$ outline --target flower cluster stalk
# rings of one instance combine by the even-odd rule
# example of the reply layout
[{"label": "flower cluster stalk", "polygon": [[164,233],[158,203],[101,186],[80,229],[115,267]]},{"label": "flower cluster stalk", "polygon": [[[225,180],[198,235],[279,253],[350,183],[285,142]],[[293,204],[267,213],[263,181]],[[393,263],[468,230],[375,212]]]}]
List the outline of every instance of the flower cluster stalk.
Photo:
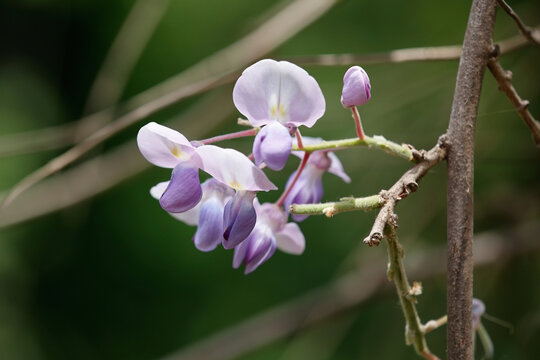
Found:
[{"label": "flower cluster stalk", "polygon": [[382,136],[376,135],[372,137],[370,136],[364,135],[363,139],[355,138],[318,142],[318,143],[310,145],[306,145],[302,148],[293,144],[292,151],[302,151],[311,152],[319,150],[338,150],[348,148],[360,147],[361,146],[378,149],[384,151],[389,154],[405,159],[411,162],[418,162],[414,155],[414,148],[407,144],[399,144],[392,141],[388,140]]}]

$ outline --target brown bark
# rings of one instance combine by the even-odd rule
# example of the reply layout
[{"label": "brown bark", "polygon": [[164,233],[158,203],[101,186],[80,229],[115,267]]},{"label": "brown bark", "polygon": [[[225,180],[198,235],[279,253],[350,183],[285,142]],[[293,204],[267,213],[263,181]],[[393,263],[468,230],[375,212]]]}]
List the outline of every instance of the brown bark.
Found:
[{"label": "brown bark", "polygon": [[472,331],[472,293],[473,271],[472,241],[473,237],[473,191],[474,159],[474,132],[482,81],[487,62],[491,55],[493,31],[497,4],[496,0],[474,0],[471,9],[461,55],[448,131],[448,146],[447,153],[448,167],[447,214],[447,307],[448,320],[447,341],[447,359],[473,360]]}]

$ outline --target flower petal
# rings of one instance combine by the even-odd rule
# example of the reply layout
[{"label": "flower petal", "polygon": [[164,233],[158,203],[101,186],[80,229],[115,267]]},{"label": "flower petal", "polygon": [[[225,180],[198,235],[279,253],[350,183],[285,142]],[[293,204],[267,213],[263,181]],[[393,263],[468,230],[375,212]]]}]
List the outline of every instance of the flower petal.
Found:
[{"label": "flower petal", "polygon": [[212,145],[203,145],[195,150],[199,157],[200,168],[221,182],[237,190],[260,191],[265,191],[278,189],[266,176],[263,171],[256,167],[244,154],[232,149],[225,149]]},{"label": "flower petal", "polygon": [[310,127],[325,113],[325,101],[321,90],[314,78],[309,75],[306,71],[294,64],[284,61],[277,62],[269,59],[264,59],[252,65],[245,70],[237,81],[233,93],[233,101],[240,112],[255,126],[262,126],[273,120],[277,120],[283,124],[291,123],[297,125],[304,125]]},{"label": "flower petal", "polygon": [[271,169],[278,171],[284,167],[291,152],[292,143],[292,139],[287,128],[275,121],[262,128],[262,130],[256,135],[253,146],[253,153],[256,165],[258,165],[263,162]]},{"label": "flower petal", "polygon": [[199,181],[198,168],[189,163],[180,163],[173,169],[170,183],[169,184],[159,201],[162,208],[167,211],[173,213],[180,213],[193,208],[198,204],[202,196],[202,189]]},{"label": "flower petal", "polygon": [[352,182],[349,176],[345,172],[343,166],[341,162],[336,155],[332,152],[328,152],[328,157],[330,158],[331,162],[330,166],[327,171],[341,178],[344,182],[348,183]]},{"label": "flower petal", "polygon": [[199,215],[198,228],[194,237],[194,243],[197,249],[204,251],[212,251],[221,243],[223,236],[223,212],[224,210],[223,205],[217,198],[211,198],[202,203],[200,207]]},{"label": "flower petal", "polygon": [[485,305],[481,300],[474,298],[473,297],[472,304],[472,317],[473,329],[478,329],[481,319],[482,316],[485,312]]},{"label": "flower petal", "polygon": [[[188,225],[193,226],[197,225],[199,213],[199,204],[193,208],[181,213],[168,213],[172,216],[178,220],[183,222]],[[169,181],[161,182],[151,188],[150,192],[151,196],[157,200],[159,200],[169,185]]]},{"label": "flower petal", "polygon": [[225,206],[223,218],[223,223],[225,227],[223,235],[223,245],[225,249],[232,249],[246,239],[253,229],[256,223],[257,218],[253,203],[255,196],[255,192],[239,191],[237,193]]},{"label": "flower petal", "polygon": [[240,267],[244,261],[249,245],[249,235],[248,238],[242,242],[234,248],[233,265],[235,269]]},{"label": "flower petal", "polygon": [[[297,204],[318,203],[322,199],[323,191],[322,178],[322,173],[316,170],[312,171],[306,167],[303,173],[302,173],[284,201],[284,206],[287,212],[291,204]],[[304,220],[309,216],[305,215],[299,215],[293,214],[292,216],[294,220],[299,222]],[[296,174],[296,172],[290,176],[287,184],[287,188]]]},{"label": "flower petal", "polygon": [[271,105],[276,106],[278,101],[280,84],[279,67],[276,61],[268,59],[264,59],[252,65],[245,69],[237,81],[233,90],[233,101],[238,110],[245,116],[246,116],[253,126],[263,126],[276,118],[271,115]]},{"label": "flower petal", "polygon": [[312,127],[318,119],[324,115],[326,105],[324,97],[320,88],[316,80],[312,77],[303,69],[287,61],[281,61],[279,64],[281,77],[280,79],[279,112],[285,113],[280,117],[280,122],[284,123],[293,123],[295,126],[304,125],[308,127]]},{"label": "flower petal", "polygon": [[276,234],[277,246],[281,251],[291,254],[297,255],[302,254],[305,248],[305,240],[304,236],[299,227],[296,223],[288,223],[281,231]]},{"label": "flower petal", "polygon": [[151,122],[142,127],[139,131],[137,137],[138,146],[143,156],[151,163],[157,166],[168,168],[174,168],[179,162],[188,160],[194,149],[186,138],[180,133],[167,127]]},{"label": "flower petal", "polygon": [[265,227],[261,227],[260,231],[255,230],[253,236],[250,236],[248,249],[245,258],[245,262],[246,266],[245,270],[245,274],[249,274],[258,268],[262,264],[268,260],[274,253],[276,249],[276,240],[271,230]]}]

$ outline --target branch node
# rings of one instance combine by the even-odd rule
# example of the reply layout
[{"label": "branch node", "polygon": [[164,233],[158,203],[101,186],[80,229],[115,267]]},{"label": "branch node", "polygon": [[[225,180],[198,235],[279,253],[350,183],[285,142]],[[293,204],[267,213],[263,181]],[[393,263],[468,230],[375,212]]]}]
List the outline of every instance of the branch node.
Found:
[{"label": "branch node", "polygon": [[522,100],[520,104],[519,111],[522,111],[528,108],[530,103],[529,100]]},{"label": "branch node", "polygon": [[424,160],[426,155],[426,151],[422,149],[423,150],[417,150],[413,148],[412,149],[412,155],[415,162],[420,162]]},{"label": "branch node", "polygon": [[326,217],[330,218],[334,216],[337,212],[338,211],[334,208],[336,207],[331,206],[326,208],[322,211]]},{"label": "branch node", "polygon": [[450,140],[447,134],[445,133],[439,137],[437,144],[438,147],[445,150],[449,148],[451,144]]},{"label": "branch node", "polygon": [[382,240],[382,234],[379,232],[373,232],[362,241],[370,247],[375,247],[379,246],[379,245]]},{"label": "branch node", "polygon": [[499,44],[495,44],[492,49],[491,52],[490,57],[494,59],[497,59],[501,53]]}]

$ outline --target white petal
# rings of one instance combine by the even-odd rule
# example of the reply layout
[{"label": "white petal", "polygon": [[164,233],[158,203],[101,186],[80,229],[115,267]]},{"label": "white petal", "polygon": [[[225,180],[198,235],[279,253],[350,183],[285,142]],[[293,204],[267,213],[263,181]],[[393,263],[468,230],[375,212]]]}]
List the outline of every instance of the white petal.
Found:
[{"label": "white petal", "polygon": [[297,126],[302,125],[309,127],[313,126],[318,119],[323,116],[325,109],[325,100],[321,90],[316,80],[312,77],[303,69],[287,61],[281,61],[279,64],[281,77],[280,80],[280,88],[278,113],[281,115],[279,121],[285,124],[291,123]]},{"label": "white petal", "polygon": [[212,145],[203,145],[196,149],[196,154],[198,154],[200,159],[200,168],[212,176],[217,180],[237,190],[260,191],[265,191],[278,189],[266,176],[263,171],[257,167],[243,154],[238,151],[231,149],[225,149]]},{"label": "white petal", "polygon": [[253,126],[262,126],[273,120],[271,110],[274,105],[277,108],[279,96],[280,82],[279,67],[278,62],[268,59],[264,59],[246,68],[240,77],[237,81],[233,90],[233,100],[235,105],[240,112],[247,117]]},{"label": "white petal", "polygon": [[276,234],[277,246],[281,251],[291,254],[299,255],[302,254],[305,248],[305,239],[299,227],[296,223],[288,223],[281,231]]},{"label": "white petal", "polygon": [[138,146],[143,156],[151,163],[157,166],[168,168],[174,168],[179,162],[188,160],[194,151],[194,147],[190,143],[181,133],[167,127],[151,122],[142,127],[139,131],[137,138]]}]

